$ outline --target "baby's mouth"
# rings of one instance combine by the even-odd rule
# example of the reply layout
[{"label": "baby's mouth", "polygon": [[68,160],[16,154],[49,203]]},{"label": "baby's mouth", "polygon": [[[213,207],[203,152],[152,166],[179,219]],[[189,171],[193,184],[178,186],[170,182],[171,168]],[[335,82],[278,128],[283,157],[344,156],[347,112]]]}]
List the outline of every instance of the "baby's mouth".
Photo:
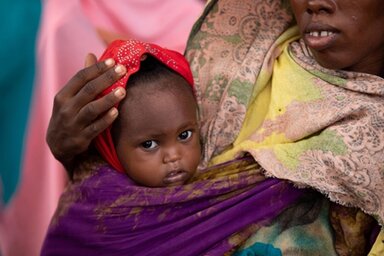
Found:
[{"label": "baby's mouth", "polygon": [[168,184],[167,185],[175,183],[182,184],[189,178],[189,175],[187,171],[181,169],[177,169],[169,172],[163,180],[164,184]]}]

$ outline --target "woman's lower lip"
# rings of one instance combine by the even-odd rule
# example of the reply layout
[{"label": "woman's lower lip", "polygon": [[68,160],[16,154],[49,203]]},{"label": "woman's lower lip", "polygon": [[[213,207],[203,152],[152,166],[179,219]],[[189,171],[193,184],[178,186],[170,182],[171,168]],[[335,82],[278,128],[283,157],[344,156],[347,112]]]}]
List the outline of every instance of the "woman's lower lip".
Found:
[{"label": "woman's lower lip", "polygon": [[323,50],[331,46],[331,44],[335,41],[336,37],[336,34],[332,34],[327,36],[314,36],[307,34],[305,34],[304,37],[305,42],[308,47],[314,50],[319,51]]}]

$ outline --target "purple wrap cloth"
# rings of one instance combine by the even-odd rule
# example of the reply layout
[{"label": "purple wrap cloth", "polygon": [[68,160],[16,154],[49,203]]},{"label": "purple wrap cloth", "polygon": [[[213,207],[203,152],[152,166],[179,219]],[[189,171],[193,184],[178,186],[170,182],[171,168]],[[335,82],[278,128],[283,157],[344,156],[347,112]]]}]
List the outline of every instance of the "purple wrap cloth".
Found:
[{"label": "purple wrap cloth", "polygon": [[48,231],[41,255],[221,255],[234,250],[254,232],[262,226],[267,224],[284,210],[297,201],[306,190],[299,189],[284,181],[264,178],[260,167],[250,158],[244,158],[214,168],[197,177],[195,181],[187,185],[162,188],[149,188],[136,185],[124,174],[118,172],[105,165],[96,168],[88,175],[70,184],[60,200],[59,205]]}]

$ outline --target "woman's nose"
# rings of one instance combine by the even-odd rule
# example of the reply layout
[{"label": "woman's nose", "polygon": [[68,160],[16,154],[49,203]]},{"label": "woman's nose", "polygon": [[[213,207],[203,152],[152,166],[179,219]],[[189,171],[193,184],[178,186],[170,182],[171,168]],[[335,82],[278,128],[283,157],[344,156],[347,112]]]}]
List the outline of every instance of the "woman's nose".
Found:
[{"label": "woman's nose", "polygon": [[335,9],[335,5],[333,0],[308,0],[307,7],[307,12],[310,14],[316,14],[323,13],[328,14],[333,13]]}]

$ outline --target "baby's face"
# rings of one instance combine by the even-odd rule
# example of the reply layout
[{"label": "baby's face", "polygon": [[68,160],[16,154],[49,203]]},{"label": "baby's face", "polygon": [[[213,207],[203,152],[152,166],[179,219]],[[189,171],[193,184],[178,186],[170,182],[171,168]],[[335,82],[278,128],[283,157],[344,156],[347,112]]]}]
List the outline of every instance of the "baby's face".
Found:
[{"label": "baby's face", "polygon": [[307,46],[309,47],[315,58],[322,66],[332,69],[341,69],[374,74],[378,75],[383,70],[384,56],[384,0],[289,0],[298,24],[302,36]]},{"label": "baby's face", "polygon": [[[121,128],[115,144],[119,159],[128,175],[135,181],[143,186],[158,187],[183,184],[192,177],[199,163],[201,153],[197,112],[197,106],[193,95],[188,86],[184,80],[180,79],[160,79],[156,84],[139,86],[131,88],[127,87],[128,99],[122,103],[120,110]],[[162,82],[175,83],[177,90],[159,89],[155,94],[153,90]]]}]

